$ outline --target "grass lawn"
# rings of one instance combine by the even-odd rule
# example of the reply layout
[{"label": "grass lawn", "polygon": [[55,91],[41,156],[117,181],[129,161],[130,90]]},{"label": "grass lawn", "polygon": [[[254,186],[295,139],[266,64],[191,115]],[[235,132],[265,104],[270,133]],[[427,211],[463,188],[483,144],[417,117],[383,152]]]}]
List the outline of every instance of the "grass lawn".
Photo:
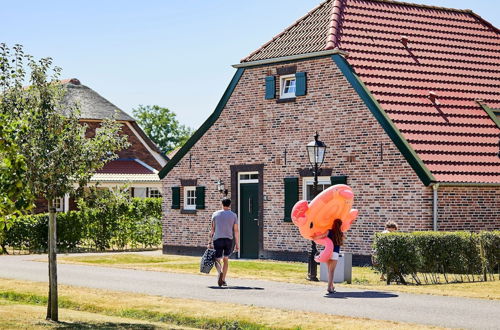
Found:
[{"label": "grass lawn", "polygon": [[176,329],[200,328],[207,329],[377,329],[399,329],[432,328],[419,325],[321,314],[317,313],[290,311],[252,306],[224,303],[217,303],[216,308],[213,302],[188,299],[169,298],[59,285],[59,317],[63,323],[58,325],[44,321],[47,291],[47,283],[0,279],[0,329],[17,328],[77,328],[86,329],[98,327],[109,329],[124,329],[128,328],[151,329],[163,328]]},{"label": "grass lawn", "polygon": [[[352,284],[342,284],[342,286],[372,290],[393,291],[410,293],[444,295],[487,299],[500,300],[500,281],[425,285],[387,285],[380,279],[380,275],[369,267],[353,267],[353,279]],[[135,254],[118,254],[114,255],[103,255],[68,257],[60,256],[59,261],[63,263],[72,263],[138,269],[145,270],[199,274],[199,257],[171,255],[150,256]],[[304,280],[307,274],[307,264],[305,263],[258,260],[230,260],[229,277],[267,280],[316,285],[327,285],[324,283],[315,283]]]},{"label": "grass lawn", "polygon": [[66,309],[60,309],[59,313],[63,319],[61,323],[56,323],[45,320],[46,310],[46,306],[30,305],[14,303],[8,300],[0,299],[0,329],[102,329],[192,329],[190,328],[162,323],[118,317]]}]

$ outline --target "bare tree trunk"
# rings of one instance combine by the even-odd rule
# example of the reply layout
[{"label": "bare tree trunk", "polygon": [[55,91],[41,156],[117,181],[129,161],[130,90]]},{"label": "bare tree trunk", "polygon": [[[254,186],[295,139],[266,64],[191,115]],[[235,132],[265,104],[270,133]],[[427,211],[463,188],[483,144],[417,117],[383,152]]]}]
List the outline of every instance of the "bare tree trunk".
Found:
[{"label": "bare tree trunk", "polygon": [[54,200],[48,200],[49,212],[49,219],[48,242],[48,250],[49,272],[49,293],[47,311],[47,319],[58,322],[58,304],[57,281],[57,271],[56,248],[57,237],[56,228],[56,211],[54,205]]}]

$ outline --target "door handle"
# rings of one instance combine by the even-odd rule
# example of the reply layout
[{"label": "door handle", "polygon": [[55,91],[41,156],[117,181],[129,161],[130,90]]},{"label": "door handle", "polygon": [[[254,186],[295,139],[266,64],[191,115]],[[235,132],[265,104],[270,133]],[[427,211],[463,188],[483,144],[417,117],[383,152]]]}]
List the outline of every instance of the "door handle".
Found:
[{"label": "door handle", "polygon": [[257,221],[258,221],[258,218],[255,218],[252,220]]}]

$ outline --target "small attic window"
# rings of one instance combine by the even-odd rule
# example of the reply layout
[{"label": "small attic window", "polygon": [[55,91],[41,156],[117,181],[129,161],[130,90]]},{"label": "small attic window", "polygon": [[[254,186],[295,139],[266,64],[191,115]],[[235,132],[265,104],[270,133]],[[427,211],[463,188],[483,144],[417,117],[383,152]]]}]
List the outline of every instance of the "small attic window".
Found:
[{"label": "small attic window", "polygon": [[280,99],[290,98],[294,98],[296,95],[296,78],[295,74],[291,74],[293,75],[285,75],[280,77]]}]

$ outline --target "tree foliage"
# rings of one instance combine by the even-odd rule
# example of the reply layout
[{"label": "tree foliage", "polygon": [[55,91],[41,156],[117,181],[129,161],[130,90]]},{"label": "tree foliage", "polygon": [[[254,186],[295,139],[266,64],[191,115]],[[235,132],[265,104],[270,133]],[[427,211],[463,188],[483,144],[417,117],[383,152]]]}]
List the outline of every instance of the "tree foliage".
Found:
[{"label": "tree foliage", "polygon": [[[104,120],[94,137],[88,139],[85,134],[88,127],[79,122],[79,110],[77,105],[61,105],[65,90],[59,79],[61,69],[53,66],[52,58],[36,59],[23,53],[21,46],[15,45],[13,55],[3,43],[0,48],[0,79],[4,93],[2,101],[11,118],[17,118],[28,123],[22,133],[11,135],[14,144],[18,146],[19,154],[27,161],[23,178],[33,195],[45,198],[48,202],[49,220],[48,247],[49,255],[49,298],[47,318],[54,321],[58,321],[57,290],[56,244],[56,217],[54,203],[55,199],[75,190],[75,184],[85,185],[95,172],[111,160],[117,157],[116,152],[128,146],[127,137],[119,134],[121,124],[111,119]],[[25,82],[29,87],[22,87]]]},{"label": "tree foliage", "polygon": [[145,106],[141,105],[132,111],[139,124],[145,132],[159,147],[162,152],[166,154],[183,145],[193,133],[192,129],[179,123],[174,112],[171,111],[167,108],[156,105],[149,105]]},{"label": "tree foliage", "polygon": [[20,46],[15,46],[13,55],[5,44],[0,44],[0,162],[0,237],[11,226],[16,217],[22,214],[33,206],[33,195],[27,186],[25,176],[27,169],[26,158],[21,154],[18,139],[25,134],[27,127],[27,121],[19,117],[20,111],[26,104],[26,99],[22,86],[22,79],[24,72],[22,65],[22,59],[24,55]]}]

